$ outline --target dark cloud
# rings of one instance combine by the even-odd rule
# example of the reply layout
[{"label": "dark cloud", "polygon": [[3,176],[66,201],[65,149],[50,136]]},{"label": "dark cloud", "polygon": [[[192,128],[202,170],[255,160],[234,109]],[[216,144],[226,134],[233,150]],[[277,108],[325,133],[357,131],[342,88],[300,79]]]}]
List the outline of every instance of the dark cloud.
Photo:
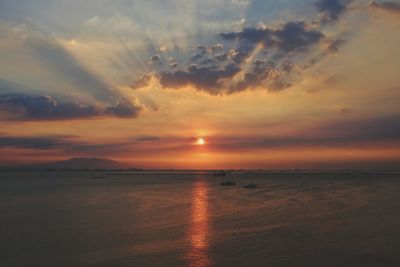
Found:
[{"label": "dark cloud", "polygon": [[152,64],[159,65],[163,65],[163,63],[161,59],[160,55],[154,55],[150,58],[149,63]]},{"label": "dark cloud", "polygon": [[292,86],[292,83],[288,81],[288,76],[291,72],[294,64],[290,61],[285,61],[279,66],[273,61],[257,60],[253,62],[253,68],[251,72],[245,73],[243,78],[235,84],[230,87],[228,93],[234,93],[242,91],[249,89],[254,89],[258,87],[262,87],[270,91],[280,91],[288,88]]},{"label": "dark cloud", "polygon": [[288,76],[292,73],[295,63],[288,59],[284,60],[285,56],[276,57],[279,64],[274,60],[266,60],[254,59],[252,68],[248,68],[247,72],[233,82],[232,78],[242,70],[240,65],[249,59],[254,55],[254,45],[248,44],[243,44],[235,49],[231,49],[226,53],[214,55],[221,56],[221,61],[213,58],[204,57],[206,58],[197,64],[190,64],[185,70],[180,69],[170,72],[165,71],[143,76],[131,87],[134,89],[143,87],[149,84],[151,77],[155,77],[164,88],[173,88],[178,89],[190,85],[201,91],[204,91],[212,95],[229,94],[240,92],[249,89],[260,87],[273,91],[277,91],[285,89],[293,84],[288,80]]},{"label": "dark cloud", "polygon": [[199,60],[203,58],[204,54],[197,54],[193,55],[190,59],[191,62],[194,62]]},{"label": "dark cloud", "polygon": [[348,4],[349,4],[351,0],[320,0],[315,3],[315,5],[318,10],[322,15],[322,20],[321,22],[325,23],[327,22],[334,21],[338,20],[339,16],[345,11]]},{"label": "dark cloud", "polygon": [[268,89],[271,91],[275,91],[275,92],[279,91],[292,87],[293,85],[292,83],[284,81],[283,79],[276,79],[276,80],[270,83]]},{"label": "dark cloud", "polygon": [[226,40],[238,40],[248,42],[255,44],[262,43],[265,48],[274,48],[284,52],[291,52],[297,50],[304,50],[317,43],[324,38],[324,34],[321,32],[316,30],[308,29],[304,22],[290,22],[285,24],[280,28],[276,29],[266,28],[246,28],[239,32],[221,33],[220,36]]},{"label": "dark cloud", "polygon": [[68,153],[91,155],[104,155],[115,154],[126,149],[133,149],[129,147],[131,143],[112,143],[102,144],[90,143],[86,141],[79,140],[76,136],[46,136],[42,137],[32,136],[0,136],[0,149],[4,148],[8,148],[27,149],[48,151],[49,150],[60,150]]},{"label": "dark cloud", "polygon": [[169,66],[174,69],[178,68],[179,66],[180,65],[176,62],[171,62],[173,63],[169,63]]},{"label": "dark cloud", "polygon": [[0,136],[0,148],[12,147],[24,149],[52,149],[57,148],[61,146],[66,146],[72,144],[66,141],[62,138],[56,137],[16,137],[4,136]]},{"label": "dark cloud", "polygon": [[100,116],[103,115],[116,117],[123,118],[132,118],[137,117],[142,108],[137,104],[132,102],[132,100],[125,98],[121,98],[115,106],[107,107],[104,111],[104,112],[99,114]]},{"label": "dark cloud", "polygon": [[135,138],[135,141],[142,142],[150,142],[159,141],[160,139],[160,138],[156,136],[145,135],[143,136],[139,136]]},{"label": "dark cloud", "polygon": [[168,61],[168,66],[173,69],[175,69],[179,67],[179,65],[177,61],[174,57],[170,57],[166,60]]},{"label": "dark cloud", "polygon": [[254,73],[248,72],[249,73],[245,73],[243,79],[241,80],[237,83],[230,87],[229,93],[233,93],[243,91],[252,88],[261,84],[262,84],[263,79],[261,79],[258,75]]},{"label": "dark cloud", "polygon": [[[131,139],[108,143],[95,143],[83,140],[76,136],[20,136],[0,135],[0,149],[6,148],[27,149],[46,151],[55,150],[58,154],[60,150],[67,154],[76,155],[119,155],[132,152],[145,154],[187,150],[190,145],[191,140],[187,138],[169,138],[167,142],[158,142],[161,138],[149,135],[139,136]],[[146,143],[145,147],[142,143]],[[155,143],[154,146],[150,143]]]},{"label": "dark cloud", "polygon": [[209,49],[211,53],[215,53],[219,51],[222,51],[224,47],[223,46],[222,44],[218,43],[219,44],[212,45]]},{"label": "dark cloud", "polygon": [[191,62],[195,62],[202,59],[208,54],[208,47],[204,45],[198,45],[196,48],[196,54],[191,57],[190,60]]},{"label": "dark cloud", "polygon": [[[385,146],[391,148],[395,145],[400,148],[400,116],[392,116],[394,117],[363,119],[345,119],[338,121],[334,121],[326,122],[309,127],[306,132],[299,131],[290,136],[273,136],[269,137],[255,136],[240,137],[230,136],[209,137],[209,141],[217,150],[222,151],[227,150],[231,151],[260,149],[306,147],[343,147],[347,148],[352,147],[362,147],[378,145],[379,148]],[[343,114],[345,117],[348,113]]]},{"label": "dark cloud", "polygon": [[[244,28],[240,31],[221,33],[217,36],[224,40],[223,44],[206,45],[202,44],[196,47],[187,64],[180,67],[175,65],[176,70],[154,69],[154,73],[140,78],[132,88],[144,87],[152,77],[159,81],[162,87],[179,89],[191,84],[195,89],[207,92],[212,95],[229,94],[243,91],[249,89],[261,88],[272,91],[279,91],[290,87],[302,78],[300,68],[309,68],[329,55],[338,51],[344,40],[341,36],[325,36],[322,30],[321,23],[307,23],[303,21],[291,21],[275,27],[252,27]],[[329,1],[320,0],[315,4],[322,15],[325,19],[336,20],[345,9],[350,0],[342,1],[333,0]]]},{"label": "dark cloud", "polygon": [[288,60],[287,60],[282,63],[281,69],[283,73],[288,74],[292,71],[294,67],[294,63],[292,61]]},{"label": "dark cloud", "polygon": [[196,47],[195,54],[190,57],[190,63],[196,63],[202,60],[202,61],[211,60],[210,55],[212,58],[212,55],[220,51],[223,51],[223,45],[218,43],[218,44],[213,45],[209,46],[203,45],[199,45]]},{"label": "dark cloud", "polygon": [[160,56],[159,55],[156,55],[152,56],[150,60],[154,62],[157,62],[161,60]]},{"label": "dark cloud", "polygon": [[207,58],[209,59],[206,59],[199,63],[202,65],[211,65],[211,64],[215,65],[216,63],[215,59]]},{"label": "dark cloud", "polygon": [[[347,119],[348,113],[342,113],[343,119],[339,120],[320,123],[309,127],[304,131],[299,131],[287,136],[236,136],[232,135],[224,136],[219,135],[207,138],[211,147],[217,151],[247,151],[304,147],[313,148],[364,148],[368,147],[391,148],[400,148],[400,116],[396,116],[384,118],[356,119]],[[139,153],[150,154],[171,153],[171,151],[187,151],[192,142],[191,138],[168,137],[163,142],[159,142],[160,138],[156,136],[139,136],[129,140],[110,143],[92,143],[81,140],[75,136],[53,136],[29,137],[0,135],[0,148],[12,148],[42,150],[60,150],[70,153],[82,155],[108,155],[130,153]],[[143,143],[148,144],[143,147]]]},{"label": "dark cloud", "polygon": [[276,65],[271,61],[268,62],[264,60],[257,60],[253,62],[254,70],[255,73],[260,74],[264,72],[265,72],[266,68],[270,67],[274,67]]},{"label": "dark cloud", "polygon": [[219,53],[217,54],[213,57],[217,60],[222,62],[223,61],[227,60],[228,56],[228,54],[226,53]]},{"label": "dark cloud", "polygon": [[385,11],[391,12],[396,14],[400,14],[400,5],[399,3],[389,2],[378,3],[374,1],[370,3],[370,7],[373,8]]},{"label": "dark cloud", "polygon": [[273,69],[275,65],[273,62],[269,62],[261,60],[255,60],[257,61],[253,62],[253,67],[252,72],[249,72],[245,73],[243,79],[230,87],[229,93],[232,93],[242,91],[251,88],[255,88],[255,87],[263,84],[263,83],[268,77],[270,73]]},{"label": "dark cloud", "polygon": [[130,87],[133,89],[137,89],[142,88],[148,85],[152,77],[152,75],[148,74],[142,76],[133,83]]},{"label": "dark cloud", "polygon": [[198,45],[196,48],[197,52],[198,51],[200,52],[198,53],[205,54],[208,52],[208,47],[205,45]]},{"label": "dark cloud", "polygon": [[329,41],[327,51],[329,53],[336,53],[338,52],[340,47],[345,43],[345,41],[341,39],[335,39],[337,40],[333,40]]},{"label": "dark cloud", "polygon": [[220,35],[223,39],[228,40],[245,40],[249,41],[253,43],[259,43],[261,42],[266,43],[270,41],[271,39],[271,35],[272,31],[268,28],[261,29],[251,28],[246,28],[239,32],[236,32],[220,33]]},{"label": "dark cloud", "polygon": [[0,95],[0,110],[5,118],[2,119],[5,119],[35,121],[48,120],[62,120],[81,119],[97,117],[109,117],[129,118],[136,117],[141,110],[140,106],[127,99],[121,99],[115,106],[105,107],[98,105],[86,105],[76,101],[61,101],[46,95],[38,96],[33,96],[18,94],[11,95]]},{"label": "dark cloud", "polygon": [[219,94],[222,86],[222,80],[228,78],[232,77],[241,70],[237,65],[233,64],[229,64],[222,68],[208,67],[192,65],[187,68],[187,70],[178,70],[174,72],[163,72],[159,74],[159,79],[160,83],[163,87],[174,88],[180,88],[189,85],[196,87],[197,89],[206,91],[211,94]]},{"label": "dark cloud", "polygon": [[[369,141],[380,140],[389,140],[391,139],[400,140],[400,115],[395,115],[388,117],[360,119],[359,120],[351,119],[345,119],[338,121],[324,124],[326,125],[319,128],[324,131],[325,135],[329,135],[329,133],[335,133],[340,136],[352,141],[363,140]],[[343,116],[347,115],[351,111],[346,108]]]},{"label": "dark cloud", "polygon": [[317,43],[324,38],[324,34],[322,32],[315,30],[307,30],[305,23],[301,22],[290,22],[285,25],[281,30],[276,30],[274,35],[277,39],[275,41],[278,48],[283,51],[288,52],[296,50],[304,50]]},{"label": "dark cloud", "polygon": [[235,49],[230,49],[228,53],[228,58],[236,64],[240,64],[246,60],[248,57],[249,59],[250,54],[254,49],[255,48],[251,45],[241,45],[239,48]]}]

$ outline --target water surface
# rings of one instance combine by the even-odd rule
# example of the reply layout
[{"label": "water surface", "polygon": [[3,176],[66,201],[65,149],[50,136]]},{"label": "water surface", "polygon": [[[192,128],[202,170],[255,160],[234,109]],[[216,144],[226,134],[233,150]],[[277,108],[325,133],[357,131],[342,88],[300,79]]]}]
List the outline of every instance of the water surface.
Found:
[{"label": "water surface", "polygon": [[[10,173],[2,172],[0,176],[0,238],[1,242],[0,266],[266,266],[400,266],[400,177],[396,174],[300,174],[233,174],[228,178],[239,182],[237,187],[219,187],[220,178],[204,173],[164,173],[107,175],[108,179],[90,179],[97,174],[85,172],[18,172]],[[243,189],[241,185],[254,181],[260,186],[256,189]]]}]

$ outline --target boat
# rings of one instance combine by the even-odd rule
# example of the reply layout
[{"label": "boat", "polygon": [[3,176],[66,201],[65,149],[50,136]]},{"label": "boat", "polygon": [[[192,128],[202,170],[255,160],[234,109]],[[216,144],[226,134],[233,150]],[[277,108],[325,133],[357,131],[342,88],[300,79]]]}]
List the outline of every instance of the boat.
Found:
[{"label": "boat", "polygon": [[242,187],[245,188],[251,188],[249,189],[257,188],[257,184],[253,183],[249,183],[251,184],[247,184]]},{"label": "boat", "polygon": [[222,186],[236,186],[236,182],[227,180],[225,181],[223,181],[219,184]]}]

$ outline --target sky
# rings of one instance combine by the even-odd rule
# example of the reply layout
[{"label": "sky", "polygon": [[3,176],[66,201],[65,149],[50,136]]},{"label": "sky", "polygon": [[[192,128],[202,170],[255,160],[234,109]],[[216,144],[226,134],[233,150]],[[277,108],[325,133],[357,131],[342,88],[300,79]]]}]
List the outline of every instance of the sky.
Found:
[{"label": "sky", "polygon": [[[30,1],[0,0],[0,166],[32,164],[66,159],[72,157],[106,157],[144,168],[221,169],[396,169],[400,168],[400,1],[328,0],[151,0],[40,0]],[[205,143],[200,145],[198,139],[203,138]]]}]

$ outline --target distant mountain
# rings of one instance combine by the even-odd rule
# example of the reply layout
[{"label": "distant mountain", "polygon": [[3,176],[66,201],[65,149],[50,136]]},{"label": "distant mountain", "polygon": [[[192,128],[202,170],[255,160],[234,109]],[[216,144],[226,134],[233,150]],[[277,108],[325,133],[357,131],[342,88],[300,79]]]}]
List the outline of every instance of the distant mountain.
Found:
[{"label": "distant mountain", "polygon": [[82,157],[75,157],[67,160],[54,162],[50,163],[31,166],[30,167],[37,169],[117,169],[130,168],[130,165],[113,160],[105,158],[100,158],[94,157],[90,158]]}]

